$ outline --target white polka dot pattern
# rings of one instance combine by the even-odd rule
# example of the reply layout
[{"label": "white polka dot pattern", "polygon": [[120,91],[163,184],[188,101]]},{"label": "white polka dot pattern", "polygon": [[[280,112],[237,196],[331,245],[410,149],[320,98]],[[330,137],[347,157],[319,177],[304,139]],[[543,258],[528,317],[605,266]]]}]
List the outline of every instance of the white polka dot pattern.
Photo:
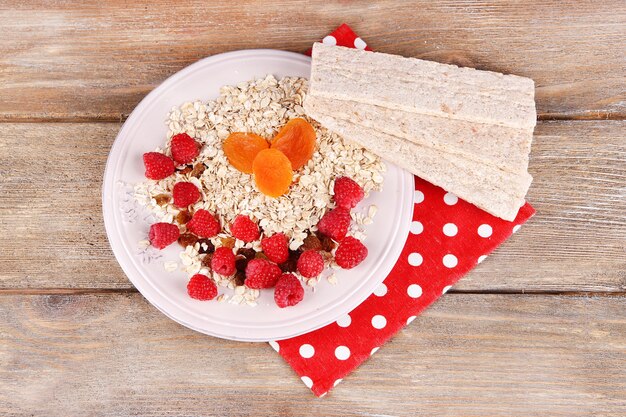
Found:
[{"label": "white polka dot pattern", "polygon": [[425,197],[422,191],[416,190],[414,193],[414,202],[415,204],[419,204],[423,202]]},{"label": "white polka dot pattern", "polygon": [[302,376],[301,379],[302,381],[309,389],[312,388],[313,384],[313,381],[307,376]]},{"label": "white polka dot pattern", "polygon": [[371,322],[372,326],[376,329],[381,329],[385,327],[387,323],[387,322],[386,318],[382,315],[376,315],[372,318]]},{"label": "white polka dot pattern", "polygon": [[479,236],[483,238],[487,238],[491,236],[493,232],[493,231],[491,226],[487,224],[483,224],[478,227],[477,232]]},{"label": "white polka dot pattern", "polygon": [[356,48],[362,50],[364,50],[367,46],[367,44],[359,37],[357,37],[354,42],[355,49]]},{"label": "white polka dot pattern", "polygon": [[451,237],[455,236],[458,232],[458,230],[457,226],[453,223],[448,223],[443,226],[443,232],[445,236]]},{"label": "white polka dot pattern", "polygon": [[335,37],[331,35],[327,35],[329,36],[324,37],[322,41],[322,43],[326,45],[333,46],[337,44],[337,41]]},{"label": "white polka dot pattern", "polygon": [[374,292],[374,295],[381,297],[385,296],[388,290],[386,285],[383,283],[381,283]]},{"label": "white polka dot pattern", "polygon": [[315,350],[312,345],[308,344],[304,344],[300,346],[299,350],[300,356],[306,359],[313,357],[315,353]]},{"label": "white polka dot pattern", "polygon": [[407,290],[407,294],[412,298],[419,298],[422,294],[422,287],[417,284],[412,284],[408,286]]},{"label": "white polka dot pattern", "polygon": [[411,253],[408,257],[408,261],[409,265],[414,266],[418,266],[422,264],[423,260],[423,258],[421,254],[417,253]]},{"label": "white polka dot pattern", "polygon": [[444,195],[444,203],[450,206],[457,204],[458,200],[458,198],[457,196],[449,192]]},{"label": "white polka dot pattern", "polygon": [[443,257],[443,264],[448,268],[453,268],[457,266],[458,262],[458,260],[456,256],[452,254],[448,254]]},{"label": "white polka dot pattern", "polygon": [[341,345],[343,346],[338,346],[335,350],[335,355],[337,359],[342,360],[347,360],[350,356],[351,353],[349,348],[346,346]]},{"label": "white polka dot pattern", "polygon": [[422,223],[418,221],[413,221],[410,227],[410,233],[417,235],[422,233],[424,229]]},{"label": "white polka dot pattern", "polygon": [[349,314],[346,314],[338,319],[337,321],[337,325],[343,328],[350,326],[351,322],[351,318]]},{"label": "white polka dot pattern", "polygon": [[270,341],[269,343],[272,348],[277,352],[281,351],[280,350],[280,347],[278,343],[275,341]]}]

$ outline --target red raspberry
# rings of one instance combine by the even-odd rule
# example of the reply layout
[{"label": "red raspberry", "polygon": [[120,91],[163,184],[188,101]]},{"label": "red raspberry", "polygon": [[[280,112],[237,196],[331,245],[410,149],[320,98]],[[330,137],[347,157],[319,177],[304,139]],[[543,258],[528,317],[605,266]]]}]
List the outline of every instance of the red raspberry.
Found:
[{"label": "red raspberry", "polygon": [[173,195],[174,205],[180,208],[185,208],[192,204],[196,203],[200,199],[201,195],[197,187],[193,184],[189,182],[179,182],[174,185],[172,193]]},{"label": "red raspberry", "polygon": [[181,133],[172,137],[171,144],[171,151],[173,159],[179,164],[184,164],[191,163],[199,154],[199,147],[195,140],[185,133]]},{"label": "red raspberry", "polygon": [[225,247],[217,248],[213,254],[211,261],[211,266],[212,270],[220,275],[229,276],[234,274],[236,270],[236,261],[235,256],[231,248]]},{"label": "red raspberry", "polygon": [[206,276],[201,274],[196,274],[192,276],[187,285],[187,291],[190,297],[195,299],[204,301],[211,300],[216,297],[218,292],[216,284],[210,279]]},{"label": "red raspberry", "polygon": [[303,276],[307,278],[312,278],[316,277],[320,275],[324,268],[324,261],[322,256],[318,252],[311,250],[307,250],[302,253],[299,258],[297,262],[297,269],[299,273]]},{"label": "red raspberry", "polygon": [[155,224],[151,225],[149,232],[149,238],[151,245],[158,249],[162,249],[166,247],[177,240],[180,234],[179,227],[173,224],[160,222]]},{"label": "red raspberry", "polygon": [[202,209],[198,209],[194,214],[191,220],[186,225],[189,232],[194,234],[197,236],[207,238],[213,237],[219,233],[221,229],[220,223],[209,211]]},{"label": "red raspberry", "polygon": [[364,190],[353,180],[347,177],[340,177],[335,180],[334,187],[334,199],[337,205],[338,206],[347,209],[352,209],[364,198]]},{"label": "red raspberry", "polygon": [[304,298],[304,290],[300,281],[292,274],[282,274],[278,280],[274,292],[274,300],[278,307],[283,308],[296,305]]},{"label": "red raspberry", "polygon": [[339,207],[338,207],[326,213],[319,222],[317,226],[320,233],[329,237],[336,241],[341,241],[346,236],[351,220],[349,210]]},{"label": "red raspberry", "polygon": [[358,239],[348,236],[339,245],[335,253],[335,261],[341,268],[350,269],[360,264],[368,255],[368,250]]},{"label": "red raspberry", "polygon": [[275,285],[282,272],[278,266],[265,259],[252,259],[248,264],[245,271],[246,275],[245,285],[250,288],[255,289],[270,288]]},{"label": "red raspberry", "polygon": [[278,233],[270,237],[266,237],[261,240],[261,245],[263,253],[267,256],[268,259],[278,264],[281,264],[287,261],[289,257],[289,253],[288,242],[287,237],[282,233]]},{"label": "red raspberry", "polygon": [[143,155],[143,160],[145,168],[145,175],[147,179],[158,180],[163,179],[174,173],[175,169],[174,163],[170,157],[158,152],[148,152]]},{"label": "red raspberry", "polygon": [[247,216],[243,215],[238,215],[234,220],[230,227],[231,232],[234,237],[241,240],[245,242],[250,242],[254,241],[258,239],[260,235],[258,225]]}]

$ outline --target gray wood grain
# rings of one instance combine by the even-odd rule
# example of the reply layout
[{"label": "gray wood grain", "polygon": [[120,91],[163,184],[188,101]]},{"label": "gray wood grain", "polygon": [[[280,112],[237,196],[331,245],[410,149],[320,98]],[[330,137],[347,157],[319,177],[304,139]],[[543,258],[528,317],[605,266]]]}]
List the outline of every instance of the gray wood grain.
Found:
[{"label": "gray wood grain", "polygon": [[426,0],[347,1],[333,2],[322,0],[250,0],[233,2],[187,1],[67,1],[61,2],[8,0],[0,3],[0,98],[0,118],[6,120],[45,119],[49,118],[118,120],[128,114],[141,98],[170,75],[203,57],[227,51],[252,48],[274,48],[302,52],[343,22],[348,22],[375,50],[527,76],[536,80],[538,111],[542,117],[619,118],[625,115],[624,62],[626,3],[616,0],[599,2],[590,0],[578,1],[538,0],[518,2],[451,0],[433,2]]},{"label": "gray wood grain", "polygon": [[267,344],[250,344],[225,341],[195,333],[171,321],[136,294],[105,294],[97,295],[0,295],[0,415],[27,415],[66,416],[173,416],[196,415],[235,416],[258,415],[291,416],[512,416],[618,416],[626,414],[626,298],[620,296],[572,297],[536,295],[482,295],[448,294],[392,340],[327,396],[317,400],[288,366]]},{"label": "gray wood grain", "polygon": [[[530,222],[457,285],[458,290],[503,291],[622,291],[626,288],[626,144],[623,139],[626,121],[541,122],[537,129],[531,157],[530,170],[535,178],[528,197],[539,213]],[[24,123],[20,124],[0,124],[0,149],[12,150],[0,154],[0,288],[132,288],[129,282],[117,264],[110,250],[103,226],[100,199],[100,185],[109,148],[121,125],[112,123]]]}]

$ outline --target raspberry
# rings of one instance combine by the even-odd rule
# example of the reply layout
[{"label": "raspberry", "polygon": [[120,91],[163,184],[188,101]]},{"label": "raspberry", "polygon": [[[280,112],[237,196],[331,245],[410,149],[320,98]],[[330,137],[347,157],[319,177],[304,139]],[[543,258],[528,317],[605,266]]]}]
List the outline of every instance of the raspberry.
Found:
[{"label": "raspberry", "polygon": [[351,221],[349,210],[339,207],[338,207],[326,213],[319,222],[317,226],[320,233],[329,237],[336,241],[341,241],[346,235]]},{"label": "raspberry", "polygon": [[207,238],[213,237],[219,233],[221,229],[219,221],[209,212],[203,209],[198,209],[194,214],[191,220],[187,224],[187,230],[197,236]]},{"label": "raspberry", "polygon": [[250,288],[255,289],[270,288],[275,285],[282,272],[278,266],[265,259],[254,259],[248,262],[246,269],[246,276],[245,285]]},{"label": "raspberry", "polygon": [[292,274],[282,274],[278,280],[274,292],[274,300],[278,307],[283,308],[296,305],[304,298],[304,290],[300,281]]},{"label": "raspberry", "polygon": [[348,236],[339,245],[335,253],[335,261],[341,268],[350,269],[360,264],[368,255],[368,250],[360,241],[353,237]]},{"label": "raspberry", "polygon": [[143,155],[143,160],[145,168],[145,175],[148,179],[157,180],[163,179],[174,173],[175,169],[174,163],[172,159],[161,153],[157,152],[148,152]]},{"label": "raspberry", "polygon": [[187,291],[190,297],[195,299],[204,301],[214,299],[217,295],[217,287],[215,283],[210,279],[206,276],[201,274],[196,274],[192,276],[187,285]]},{"label": "raspberry", "polygon": [[316,277],[320,275],[324,268],[324,261],[322,256],[318,252],[311,250],[307,250],[302,253],[299,258],[297,262],[297,269],[299,273],[303,276],[307,278],[312,278]]},{"label": "raspberry", "polygon": [[241,240],[245,242],[250,242],[254,241],[258,239],[260,235],[259,229],[256,223],[253,222],[248,216],[242,215],[238,215],[234,220],[230,227],[231,232],[234,237]]},{"label": "raspberry", "polygon": [[192,162],[194,158],[198,156],[199,152],[199,147],[195,140],[185,133],[181,133],[172,137],[171,144],[171,151],[173,159],[179,164],[187,164]]},{"label": "raspberry", "polygon": [[174,205],[180,208],[185,208],[190,205],[195,203],[199,200],[201,196],[200,192],[197,187],[193,184],[189,182],[179,182],[174,185],[172,192],[174,203]]},{"label": "raspberry", "polygon": [[289,254],[288,241],[286,237],[283,233],[278,233],[270,237],[266,237],[261,240],[261,245],[263,252],[268,258],[270,260],[278,264],[286,262],[289,258]]},{"label": "raspberry", "polygon": [[364,198],[364,190],[353,180],[347,177],[340,177],[335,180],[334,189],[334,199],[337,205],[338,206],[347,209],[352,209]]},{"label": "raspberry", "polygon": [[235,260],[235,256],[232,249],[225,247],[217,248],[213,254],[211,261],[211,267],[213,271],[220,275],[225,276],[229,276],[234,274],[236,270]]},{"label": "raspberry", "polygon": [[177,240],[180,234],[178,226],[168,223],[164,223],[162,222],[151,225],[149,232],[149,238],[151,245],[158,249],[162,249],[166,247]]}]

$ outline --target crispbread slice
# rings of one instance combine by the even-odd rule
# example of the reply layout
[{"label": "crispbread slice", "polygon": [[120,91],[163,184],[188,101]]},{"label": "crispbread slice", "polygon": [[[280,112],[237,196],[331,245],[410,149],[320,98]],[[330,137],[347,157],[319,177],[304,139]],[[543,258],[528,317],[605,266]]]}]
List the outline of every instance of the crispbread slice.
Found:
[{"label": "crispbread slice", "polygon": [[407,112],[353,101],[335,100],[308,93],[304,103],[305,110],[317,113],[321,112],[374,130],[403,138],[420,145],[428,146],[442,151],[459,155],[475,161],[495,166],[503,170],[518,174],[527,172],[532,135],[532,129],[519,129],[503,126],[449,119],[428,115]]},{"label": "crispbread slice", "polygon": [[[447,190],[460,198],[473,204],[493,215],[509,221],[514,220],[520,207],[524,204],[524,197],[532,179],[529,175],[521,180],[512,180],[509,173],[494,169],[484,164],[468,162],[462,158],[413,143],[391,135],[364,129],[353,123],[312,110],[307,113],[329,129],[349,140],[356,142],[383,158],[394,163],[420,177]],[[510,190],[504,190],[502,185],[518,184]]]},{"label": "crispbread slice", "polygon": [[528,78],[437,63],[423,60],[316,43],[313,47],[310,94],[331,99],[348,100],[411,112],[473,122],[493,124],[518,128],[533,128],[536,123],[536,113],[534,99],[534,81]]}]

